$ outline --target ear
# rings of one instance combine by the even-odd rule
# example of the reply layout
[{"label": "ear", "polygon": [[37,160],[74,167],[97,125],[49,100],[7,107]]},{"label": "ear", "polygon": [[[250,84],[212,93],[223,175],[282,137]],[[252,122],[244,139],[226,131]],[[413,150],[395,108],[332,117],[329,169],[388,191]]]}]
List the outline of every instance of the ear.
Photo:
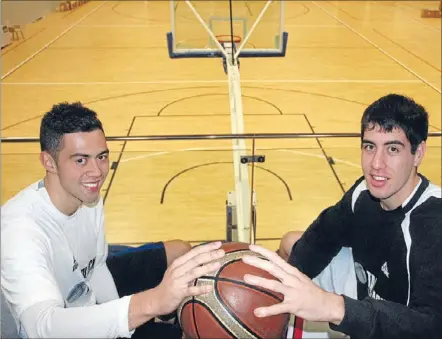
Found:
[{"label": "ear", "polygon": [[57,168],[55,159],[52,156],[52,155],[45,151],[42,151],[40,154],[40,161],[47,172],[55,174],[57,173]]},{"label": "ear", "polygon": [[419,146],[418,146],[414,155],[414,166],[417,167],[421,164],[425,154],[426,150],[426,142],[424,141],[422,142],[421,142]]}]

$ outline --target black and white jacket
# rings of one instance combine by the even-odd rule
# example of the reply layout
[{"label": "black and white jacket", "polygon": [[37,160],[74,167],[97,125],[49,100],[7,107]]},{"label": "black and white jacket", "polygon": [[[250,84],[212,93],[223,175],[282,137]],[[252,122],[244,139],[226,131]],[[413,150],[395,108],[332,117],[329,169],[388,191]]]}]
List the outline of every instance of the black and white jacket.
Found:
[{"label": "black and white jacket", "polygon": [[352,248],[357,280],[358,301],[345,296],[345,317],[339,326],[330,324],[332,329],[347,334],[352,338],[384,338],[388,339],[421,338],[442,338],[442,211],[441,188],[429,182],[424,176],[420,175],[422,181],[408,199],[396,210],[386,211],[381,208],[379,201],[372,197],[367,188],[363,177],[359,179],[337,204],[323,211],[293,248],[289,262],[311,278],[317,276],[330,262],[343,246]]}]

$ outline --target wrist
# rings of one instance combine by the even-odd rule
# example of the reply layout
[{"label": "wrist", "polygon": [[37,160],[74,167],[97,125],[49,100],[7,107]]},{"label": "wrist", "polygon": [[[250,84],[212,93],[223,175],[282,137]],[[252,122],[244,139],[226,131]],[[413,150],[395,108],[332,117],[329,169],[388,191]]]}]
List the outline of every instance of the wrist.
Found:
[{"label": "wrist", "polygon": [[136,328],[155,317],[158,315],[157,306],[159,303],[156,299],[156,292],[152,289],[132,295],[130,300],[128,316],[129,328],[132,330]]},{"label": "wrist", "polygon": [[345,305],[343,296],[332,293],[329,293],[329,300],[327,309],[329,312],[328,318],[328,322],[338,325],[341,323],[344,317],[345,313]]},{"label": "wrist", "polygon": [[143,295],[143,307],[142,311],[144,315],[145,316],[151,318],[157,317],[157,316],[161,315],[160,306],[161,304],[158,291],[159,292],[157,288],[154,288],[141,292]]}]

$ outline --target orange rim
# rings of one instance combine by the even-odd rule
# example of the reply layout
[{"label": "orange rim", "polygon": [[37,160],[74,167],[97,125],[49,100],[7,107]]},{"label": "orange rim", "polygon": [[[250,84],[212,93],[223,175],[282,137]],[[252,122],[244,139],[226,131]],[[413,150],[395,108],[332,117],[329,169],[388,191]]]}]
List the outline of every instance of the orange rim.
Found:
[{"label": "orange rim", "polygon": [[[232,36],[230,35],[218,35],[216,36],[217,40],[221,43],[224,43],[231,42],[232,38]],[[242,40],[240,36],[234,35],[233,36],[233,43],[240,43],[241,41]]]}]

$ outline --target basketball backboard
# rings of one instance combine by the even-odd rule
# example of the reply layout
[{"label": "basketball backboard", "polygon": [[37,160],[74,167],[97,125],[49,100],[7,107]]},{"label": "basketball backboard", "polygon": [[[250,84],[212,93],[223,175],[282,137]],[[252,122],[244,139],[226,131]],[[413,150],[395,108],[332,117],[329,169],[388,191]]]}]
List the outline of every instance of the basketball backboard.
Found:
[{"label": "basketball backboard", "polygon": [[171,8],[172,30],[167,35],[169,54],[171,58],[217,57],[224,56],[217,41],[229,41],[234,40],[239,57],[274,57],[285,56],[288,34],[283,31],[284,1],[230,1],[226,0],[206,1],[197,0],[189,1],[177,1],[171,0]]}]

